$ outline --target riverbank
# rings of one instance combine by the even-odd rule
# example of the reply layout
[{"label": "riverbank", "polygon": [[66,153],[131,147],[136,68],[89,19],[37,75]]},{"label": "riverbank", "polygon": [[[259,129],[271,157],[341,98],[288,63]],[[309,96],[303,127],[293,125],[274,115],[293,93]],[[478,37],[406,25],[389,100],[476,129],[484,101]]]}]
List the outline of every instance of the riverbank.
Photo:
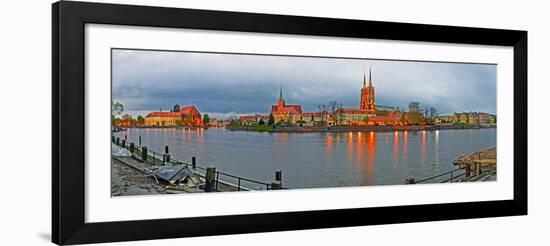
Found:
[{"label": "riverbank", "polygon": [[123,162],[114,158],[111,158],[111,195],[114,196],[143,195],[162,194],[166,194],[166,190],[164,186],[165,185],[157,184],[152,177],[144,175],[143,173],[127,165]]},{"label": "riverbank", "polygon": [[454,165],[465,170],[465,179],[462,181],[467,181],[475,177],[484,174],[486,175],[488,180],[496,180],[497,166],[497,152],[496,147],[492,147],[487,149],[476,151],[472,153],[459,156],[457,159],[453,161]]},{"label": "riverbank", "polygon": [[122,129],[135,128],[142,129],[140,128],[147,129],[170,129],[174,128],[179,129],[206,129],[209,127],[201,126],[130,126],[128,127],[122,127]]},{"label": "riverbank", "polygon": [[496,181],[497,163],[496,147],[490,147],[492,148],[483,149],[467,154],[461,154],[451,163],[458,168],[453,170],[438,174],[431,177],[420,179],[422,180],[416,180],[412,177],[405,180],[405,184],[413,184],[433,182],[445,183],[468,182]]},{"label": "riverbank", "polygon": [[[111,192],[112,196],[142,195],[167,194],[196,193],[206,192],[206,184],[208,169],[192,164],[185,163],[175,160],[165,162],[163,154],[156,154],[150,150],[145,161],[141,158],[143,156],[140,148],[134,149],[134,153],[129,153],[128,145],[124,148],[113,143],[112,147],[111,168]],[[247,182],[257,182],[252,180],[225,173],[217,172],[214,170],[212,184],[212,192],[243,191],[249,191],[253,190],[242,185],[240,181]],[[225,180],[220,180],[220,176],[235,179],[236,183],[232,183]],[[261,185],[271,185],[266,183],[261,183]],[[255,188],[262,190],[260,186]]]},{"label": "riverbank", "polygon": [[236,131],[247,131],[270,132],[289,132],[296,133],[319,132],[372,132],[395,131],[420,131],[427,130],[425,131],[442,130],[467,129],[476,129],[495,128],[497,127],[494,125],[431,125],[429,126],[330,126],[326,127],[312,126],[295,127],[279,126],[272,127],[266,126],[241,126],[228,128],[229,130]]}]

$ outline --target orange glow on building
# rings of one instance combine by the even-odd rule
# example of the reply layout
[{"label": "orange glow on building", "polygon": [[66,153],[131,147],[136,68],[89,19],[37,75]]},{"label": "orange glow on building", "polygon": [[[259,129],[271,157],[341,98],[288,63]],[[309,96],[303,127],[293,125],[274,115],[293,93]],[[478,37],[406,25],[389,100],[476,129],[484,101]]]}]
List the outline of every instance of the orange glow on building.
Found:
[{"label": "orange glow on building", "polygon": [[193,105],[187,106],[180,109],[179,105],[175,104],[174,109],[179,109],[179,111],[175,112],[152,112],[148,114],[145,118],[145,126],[176,126],[180,125],[185,126],[202,126],[202,120],[201,115],[198,109]]}]

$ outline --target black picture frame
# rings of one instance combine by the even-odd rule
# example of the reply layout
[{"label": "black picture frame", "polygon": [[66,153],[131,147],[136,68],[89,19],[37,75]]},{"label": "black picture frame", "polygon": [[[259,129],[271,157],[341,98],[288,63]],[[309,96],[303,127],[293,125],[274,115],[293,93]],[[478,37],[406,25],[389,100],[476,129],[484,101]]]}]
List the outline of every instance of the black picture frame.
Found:
[{"label": "black picture frame", "polygon": [[[527,31],[507,30],[386,22],[277,15],[140,6],[62,1],[52,5],[52,202],[52,242],[59,244],[75,244],[215,235],[369,225],[523,215],[527,215]],[[488,201],[364,208],[237,215],[92,223],[84,223],[85,199],[85,150],[85,123],[84,44],[86,23],[155,27],[181,28],[304,35],[450,43],[492,45],[513,47],[514,113],[514,184],[513,199]]]}]

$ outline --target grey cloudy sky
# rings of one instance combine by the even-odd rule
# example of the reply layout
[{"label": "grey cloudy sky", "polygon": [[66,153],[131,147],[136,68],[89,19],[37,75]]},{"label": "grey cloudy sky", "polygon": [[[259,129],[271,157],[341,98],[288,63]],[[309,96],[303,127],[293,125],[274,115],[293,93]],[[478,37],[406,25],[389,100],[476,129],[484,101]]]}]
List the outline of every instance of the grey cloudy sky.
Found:
[{"label": "grey cloudy sky", "polygon": [[460,111],[482,111],[492,113],[496,113],[496,65],[373,60],[275,56],[158,51],[122,50],[115,49],[112,54],[112,90],[113,100],[121,102],[125,107],[125,111],[135,116],[162,109],[166,111],[176,103],[183,105],[195,105],[202,111],[220,117],[244,113],[267,113],[271,105],[276,103],[281,85],[285,100],[288,104],[301,104],[305,111],[316,111],[317,105],[333,100],[341,101],[345,107],[358,108],[364,69],[372,68],[372,75],[375,88],[377,104],[398,107],[406,109],[410,101],[418,101],[423,105],[436,107],[441,115]]}]

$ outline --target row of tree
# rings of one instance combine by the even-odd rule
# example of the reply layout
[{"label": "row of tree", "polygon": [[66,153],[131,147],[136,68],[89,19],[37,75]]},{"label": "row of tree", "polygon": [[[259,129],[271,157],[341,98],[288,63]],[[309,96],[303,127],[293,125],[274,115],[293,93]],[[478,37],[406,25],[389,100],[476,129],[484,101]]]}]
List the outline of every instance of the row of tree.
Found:
[{"label": "row of tree", "polygon": [[[406,120],[408,124],[412,125],[429,124],[427,125],[433,124],[433,120],[438,116],[438,112],[436,108],[432,106],[423,106],[417,101],[412,101],[414,102],[410,102],[408,106],[409,110],[410,111],[406,113]],[[402,119],[404,116],[403,114]]]},{"label": "row of tree", "polygon": [[326,126],[328,120],[328,116],[330,116],[333,120],[334,118],[334,123],[335,125],[339,125],[341,123],[342,119],[343,109],[343,105],[342,103],[335,100],[334,101],[330,101],[326,104],[321,104],[317,106],[317,108],[321,118],[321,121],[316,124],[323,126]]}]

